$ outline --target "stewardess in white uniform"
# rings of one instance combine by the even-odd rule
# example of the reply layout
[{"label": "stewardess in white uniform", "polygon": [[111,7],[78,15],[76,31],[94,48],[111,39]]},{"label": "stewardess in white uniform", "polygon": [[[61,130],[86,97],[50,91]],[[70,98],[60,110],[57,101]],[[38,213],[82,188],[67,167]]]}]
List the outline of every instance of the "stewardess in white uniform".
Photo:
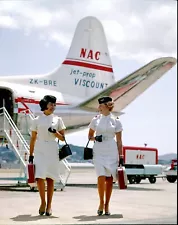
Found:
[{"label": "stewardess in white uniform", "polygon": [[[122,125],[118,118],[117,118],[110,112],[114,109],[114,104],[113,99],[107,96],[98,99],[99,105],[98,109],[99,109],[100,114],[94,117],[89,125],[89,129],[88,138],[94,142],[93,151],[93,161],[95,168],[97,176],[98,189],[99,199],[100,201],[97,213],[98,215],[102,215],[104,210],[106,215],[110,215],[109,207],[110,199],[112,193],[113,185],[113,179],[116,180],[117,170],[119,164],[123,166],[123,160],[122,137],[122,129],[123,131]],[[116,141],[114,140],[116,136]]]},{"label": "stewardess in white uniform", "polygon": [[[59,163],[58,146],[55,140],[57,138],[62,141],[64,141],[64,131],[66,128],[61,117],[55,116],[53,113],[55,109],[56,105],[56,97],[50,95],[46,95],[39,103],[42,112],[39,116],[35,118],[31,127],[32,135],[31,134],[29,163],[33,163],[34,160],[35,168],[35,176],[41,200],[41,204],[39,210],[39,214],[49,216],[52,214],[51,205],[53,196],[54,186],[54,181],[59,179]],[[45,190],[45,179],[47,183],[47,203],[46,205]]]}]

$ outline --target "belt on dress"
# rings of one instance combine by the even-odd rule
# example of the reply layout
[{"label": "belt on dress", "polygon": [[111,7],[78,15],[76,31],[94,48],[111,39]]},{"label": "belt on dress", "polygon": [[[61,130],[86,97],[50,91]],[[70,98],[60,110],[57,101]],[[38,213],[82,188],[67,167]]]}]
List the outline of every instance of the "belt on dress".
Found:
[{"label": "belt on dress", "polygon": [[115,138],[113,137],[102,136],[102,140],[105,141],[111,140]]}]

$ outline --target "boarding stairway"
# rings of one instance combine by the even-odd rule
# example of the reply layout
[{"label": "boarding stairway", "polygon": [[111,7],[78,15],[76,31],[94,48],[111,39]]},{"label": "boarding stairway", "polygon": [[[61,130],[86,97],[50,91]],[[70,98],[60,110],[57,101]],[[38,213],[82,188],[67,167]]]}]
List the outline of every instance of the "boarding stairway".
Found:
[{"label": "boarding stairway", "polygon": [[[35,117],[31,111],[24,111],[22,115],[21,115],[23,119],[23,124],[25,120],[26,122],[26,133],[23,129],[23,132],[20,131],[9,114],[5,107],[1,107],[3,108],[0,108],[0,113],[1,121],[3,121],[3,127],[4,135],[6,138],[11,149],[12,149],[19,160],[20,164],[20,172],[18,177],[0,177],[0,180],[17,180],[19,185],[21,185],[24,180],[27,186],[30,186],[30,190],[34,190],[36,187],[36,183],[34,184],[30,184],[30,185],[27,183],[28,175],[27,167],[28,163],[29,153],[29,147],[30,133],[31,135],[30,129],[30,125],[32,121]],[[55,189],[59,189],[63,190],[66,185],[68,179],[71,171],[71,168],[69,164],[65,158],[64,160],[60,161],[59,162],[59,168],[60,170],[59,179],[55,184]]]}]

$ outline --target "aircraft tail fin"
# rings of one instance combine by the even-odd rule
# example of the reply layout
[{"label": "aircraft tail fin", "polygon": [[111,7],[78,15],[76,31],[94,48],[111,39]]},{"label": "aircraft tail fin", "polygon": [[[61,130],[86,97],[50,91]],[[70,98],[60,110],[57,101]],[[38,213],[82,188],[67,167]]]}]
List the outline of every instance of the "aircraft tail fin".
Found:
[{"label": "aircraft tail fin", "polygon": [[83,99],[83,100],[92,96],[109,86],[115,82],[110,56],[106,39],[103,27],[99,20],[94,17],[85,17],[84,19],[80,20],[77,26],[66,58],[59,69],[50,76],[57,79],[58,87],[58,91]]}]

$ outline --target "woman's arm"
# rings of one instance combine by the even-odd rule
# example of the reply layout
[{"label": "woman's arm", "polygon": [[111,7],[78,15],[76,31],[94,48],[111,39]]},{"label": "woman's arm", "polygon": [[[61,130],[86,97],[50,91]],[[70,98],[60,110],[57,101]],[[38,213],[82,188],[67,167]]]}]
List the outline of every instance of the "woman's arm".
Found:
[{"label": "woman's arm", "polygon": [[122,132],[119,132],[117,133],[116,134],[117,145],[118,149],[119,157],[123,157],[123,152],[122,139]]},{"label": "woman's arm", "polygon": [[58,117],[58,125],[57,132],[54,134],[56,138],[57,138],[62,141],[66,140],[65,139],[64,134],[65,136],[65,130],[66,128],[63,121],[61,117]]},{"label": "woman's arm", "polygon": [[30,143],[30,156],[33,156],[35,143],[36,142],[37,132],[36,131],[32,131],[32,133]]},{"label": "woman's arm", "polygon": [[92,140],[90,141],[95,141],[95,139],[94,135],[95,131],[90,128],[88,134],[88,139]]},{"label": "woman's arm", "polygon": [[65,130],[61,130],[59,131],[58,131],[54,134],[56,138],[57,138],[62,141],[64,141],[64,136]]}]

